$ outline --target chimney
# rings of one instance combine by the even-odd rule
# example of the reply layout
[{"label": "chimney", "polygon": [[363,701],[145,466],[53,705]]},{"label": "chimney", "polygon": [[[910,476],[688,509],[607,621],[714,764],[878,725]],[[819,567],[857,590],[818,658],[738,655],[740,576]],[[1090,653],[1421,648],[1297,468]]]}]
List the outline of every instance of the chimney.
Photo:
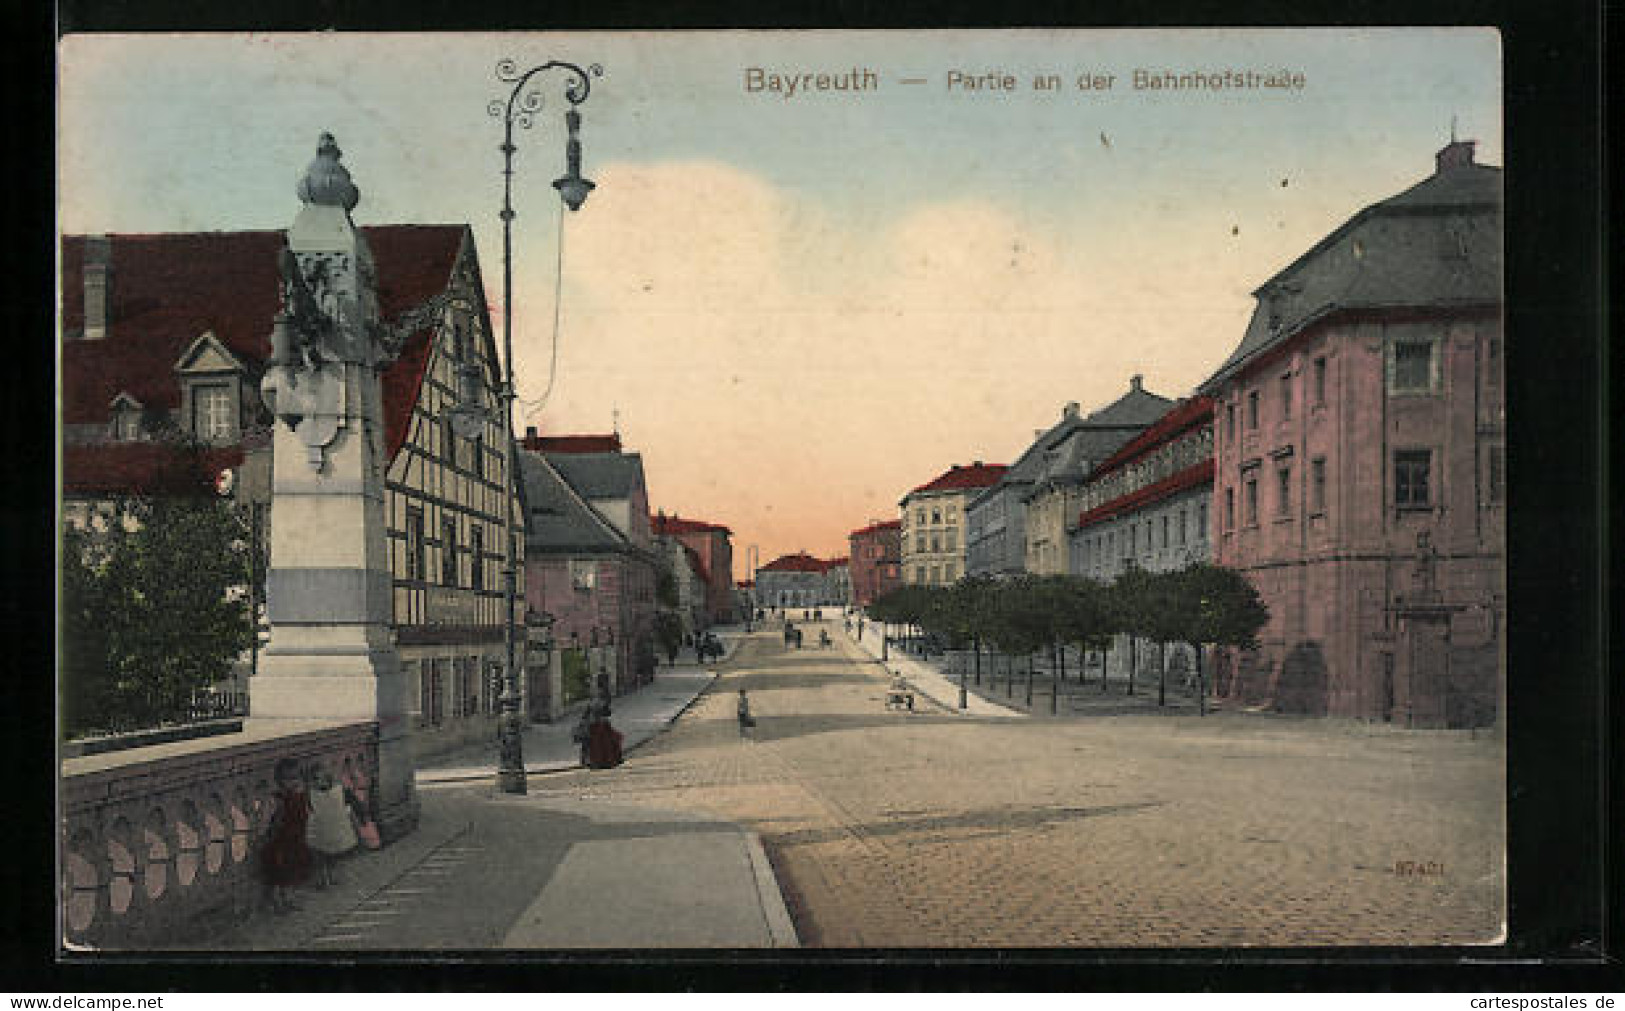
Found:
[{"label": "chimney", "polygon": [[1131,392],[1143,392],[1143,376],[1140,374],[1133,374],[1130,380],[1130,388]]},{"label": "chimney", "polygon": [[535,442],[538,438],[538,431],[536,426],[531,425],[526,427],[525,434],[525,441],[528,443]]},{"label": "chimney", "polygon": [[973,461],[973,468],[979,468],[983,466],[983,461],[979,459]]},{"label": "chimney", "polygon": [[83,279],[83,338],[93,340],[105,339],[107,333],[112,275],[110,241],[106,235],[85,237],[82,269]]},{"label": "chimney", "polygon": [[1063,419],[1070,419],[1078,417],[1080,410],[1080,406],[1078,402],[1068,402],[1063,409]]},{"label": "chimney", "polygon": [[1475,141],[1465,140],[1460,141],[1454,139],[1436,153],[1436,174],[1444,174],[1449,170],[1463,168],[1474,164]]}]

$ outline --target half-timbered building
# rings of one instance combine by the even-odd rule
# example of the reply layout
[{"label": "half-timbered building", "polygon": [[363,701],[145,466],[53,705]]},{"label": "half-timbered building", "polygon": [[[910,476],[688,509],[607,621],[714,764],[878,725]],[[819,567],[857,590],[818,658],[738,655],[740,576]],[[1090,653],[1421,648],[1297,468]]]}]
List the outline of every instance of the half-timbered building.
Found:
[{"label": "half-timbered building", "polygon": [[[501,671],[506,661],[504,569],[508,558],[522,559],[522,548],[504,543],[509,508],[522,545],[523,518],[509,473],[510,446],[499,405],[500,377],[472,232],[466,225],[391,225],[360,228],[371,252],[380,311],[386,322],[417,315],[398,357],[383,373],[388,534],[393,581],[393,624],[412,699],[414,752],[422,756],[493,737]],[[286,242],[280,230],[149,235],[65,236],[62,242],[62,411],[64,515],[71,523],[126,495],[153,493],[154,475],[169,465],[178,444],[192,439],[208,447],[204,458],[221,471],[218,486],[242,504],[266,538],[269,496],[267,427],[273,422],[258,393],[279,295],[278,257]],[[459,405],[485,411],[484,429],[471,439],[453,431],[450,410]]]}]

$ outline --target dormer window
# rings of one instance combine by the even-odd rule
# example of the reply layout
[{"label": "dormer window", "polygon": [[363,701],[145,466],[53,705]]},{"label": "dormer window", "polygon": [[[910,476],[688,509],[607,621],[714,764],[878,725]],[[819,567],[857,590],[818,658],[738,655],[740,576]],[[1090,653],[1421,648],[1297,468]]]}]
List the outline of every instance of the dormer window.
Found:
[{"label": "dormer window", "polygon": [[233,398],[229,386],[222,384],[197,385],[193,390],[192,402],[193,410],[192,425],[195,436],[205,442],[218,443],[231,441],[237,435],[233,415]]},{"label": "dormer window", "polygon": [[136,441],[143,437],[142,423],[143,405],[127,393],[120,393],[112,402],[109,429],[109,436],[112,440],[121,442]]}]

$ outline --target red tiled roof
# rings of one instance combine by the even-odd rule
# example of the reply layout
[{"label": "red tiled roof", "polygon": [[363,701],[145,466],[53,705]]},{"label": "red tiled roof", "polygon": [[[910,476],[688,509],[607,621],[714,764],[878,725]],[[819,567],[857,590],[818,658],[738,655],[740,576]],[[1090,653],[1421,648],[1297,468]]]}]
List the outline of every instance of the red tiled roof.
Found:
[{"label": "red tiled roof", "polygon": [[898,518],[874,523],[863,528],[852,531],[849,537],[859,537],[878,533],[892,529],[900,530],[901,522]]},{"label": "red tiled roof", "polygon": [[656,514],[650,517],[651,533],[658,535],[672,535],[688,533],[709,533],[716,532],[731,536],[731,530],[727,527],[703,521],[681,518],[675,515]]},{"label": "red tiled roof", "polygon": [[159,442],[132,442],[91,445],[68,445],[63,448],[63,493],[69,497],[95,497],[113,495],[160,495],[179,496],[214,493],[214,479],[223,469],[240,466],[245,458],[240,447],[207,448],[194,457],[172,444]]},{"label": "red tiled roof", "polygon": [[1197,396],[1179,402],[1159,419],[1120,448],[1091,471],[1091,479],[1111,472],[1171,441],[1189,430],[1211,422],[1215,403],[1207,396]]},{"label": "red tiled roof", "polygon": [[1182,491],[1203,484],[1211,484],[1215,470],[1214,461],[1210,458],[1143,488],[1080,514],[1078,525],[1080,529],[1129,513]]},{"label": "red tiled roof", "polygon": [[1004,465],[989,465],[977,463],[969,466],[955,465],[932,481],[915,488],[910,495],[930,492],[960,490],[988,487],[996,483],[1008,468]]},{"label": "red tiled roof", "polygon": [[[66,424],[106,424],[112,399],[124,390],[148,407],[176,410],[180,405],[180,387],[173,369],[182,353],[207,330],[257,373],[269,349],[269,332],[279,304],[278,252],[286,245],[282,230],[204,233],[111,235],[110,325],[105,340],[65,340],[62,345],[62,421]],[[389,320],[446,288],[469,229],[464,225],[389,225],[362,227],[377,269],[380,312]],[[404,442],[430,352],[429,331],[413,334],[397,361],[383,375],[386,441],[391,458]],[[84,235],[62,237],[62,328],[65,335],[83,328]]]},{"label": "red tiled roof", "polygon": [[846,563],[847,559],[831,560],[820,560],[803,552],[782,556],[762,567],[760,571],[789,572],[803,572],[822,573]]},{"label": "red tiled roof", "polygon": [[623,448],[618,434],[600,435],[568,435],[540,436],[531,431],[526,434],[523,440],[524,448],[537,452],[564,454],[593,453],[619,453]]}]

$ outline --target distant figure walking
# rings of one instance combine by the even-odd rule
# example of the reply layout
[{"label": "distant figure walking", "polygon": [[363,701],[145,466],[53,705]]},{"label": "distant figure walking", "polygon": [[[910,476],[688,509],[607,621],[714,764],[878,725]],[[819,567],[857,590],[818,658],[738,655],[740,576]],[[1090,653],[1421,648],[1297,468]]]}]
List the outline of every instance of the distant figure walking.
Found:
[{"label": "distant figure walking", "polygon": [[745,689],[740,689],[738,693],[737,710],[737,716],[739,727],[739,732],[742,737],[747,736],[746,731],[756,725],[755,718],[751,715],[749,700]]}]

